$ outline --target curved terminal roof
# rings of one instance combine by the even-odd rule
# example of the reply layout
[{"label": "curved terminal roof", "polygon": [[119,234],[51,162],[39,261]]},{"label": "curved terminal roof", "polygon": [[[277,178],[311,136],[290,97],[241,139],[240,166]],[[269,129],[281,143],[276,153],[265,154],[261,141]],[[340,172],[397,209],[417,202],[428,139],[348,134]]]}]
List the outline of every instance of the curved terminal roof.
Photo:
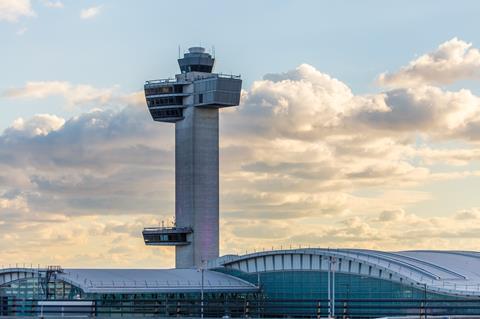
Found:
[{"label": "curved terminal roof", "polygon": [[209,263],[209,267],[226,267],[248,272],[258,272],[276,270],[314,270],[327,271],[332,260],[331,267],[337,272],[348,273],[378,278],[416,285],[421,289],[425,288],[431,291],[445,294],[471,296],[480,296],[480,253],[464,251],[438,251],[428,250],[389,252],[357,249],[320,249],[301,249],[270,251],[249,254],[241,256],[231,255],[221,257]]},{"label": "curved terminal roof", "polygon": [[38,274],[39,270],[35,268],[17,268],[19,267],[12,268],[8,268],[0,269],[0,286],[1,286],[10,282],[22,279],[35,278],[39,275]]},{"label": "curved terminal roof", "polygon": [[[465,251],[440,251],[426,250],[391,252],[355,249],[319,249],[313,248],[259,252],[241,256],[229,255],[213,260],[209,263],[209,268],[226,267],[252,273],[267,271],[300,270],[328,271],[330,266],[337,272],[366,276],[414,285],[418,288],[449,295],[480,296],[480,253]],[[201,290],[201,271],[194,269],[67,269],[57,275],[57,278],[66,281],[88,293],[186,292]],[[258,291],[256,286],[233,276],[209,270],[204,270],[204,291]],[[45,269],[25,268],[11,268],[9,269],[0,269],[0,285],[20,279],[45,275]]]},{"label": "curved terminal roof", "polygon": [[[56,277],[79,287],[86,293],[103,293],[154,292],[191,292],[200,291],[202,287],[202,275],[200,270],[194,269],[67,269]],[[256,291],[257,287],[247,282],[235,277],[213,271],[204,270],[204,283],[203,287],[204,291]]]},{"label": "curved terminal roof", "polygon": [[[197,269],[66,269],[61,272],[56,274],[57,278],[73,285],[81,289],[86,293],[146,293],[177,292],[199,292],[202,288],[202,272]],[[205,292],[214,291],[218,292],[225,291],[246,292],[259,290],[256,286],[238,278],[225,274],[208,270],[204,270],[204,281],[203,288]],[[0,270],[0,285],[6,283],[20,279],[46,275],[45,271],[40,269],[18,268]]]}]

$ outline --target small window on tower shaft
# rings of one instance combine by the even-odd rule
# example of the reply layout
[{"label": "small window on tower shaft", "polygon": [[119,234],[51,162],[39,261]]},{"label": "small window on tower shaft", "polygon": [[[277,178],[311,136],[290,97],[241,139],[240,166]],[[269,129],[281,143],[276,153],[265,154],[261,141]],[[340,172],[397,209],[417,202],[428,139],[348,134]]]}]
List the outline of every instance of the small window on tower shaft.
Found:
[{"label": "small window on tower shaft", "polygon": [[203,102],[203,94],[199,94],[199,103],[202,104]]}]

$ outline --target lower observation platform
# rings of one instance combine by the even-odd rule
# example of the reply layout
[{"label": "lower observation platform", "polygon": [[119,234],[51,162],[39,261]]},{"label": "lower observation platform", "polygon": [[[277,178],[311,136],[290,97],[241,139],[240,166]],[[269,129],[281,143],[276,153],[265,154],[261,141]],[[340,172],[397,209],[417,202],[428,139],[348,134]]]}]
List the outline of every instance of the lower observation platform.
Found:
[{"label": "lower observation platform", "polygon": [[152,227],[148,228],[145,228],[142,233],[144,238],[145,245],[166,246],[170,246],[187,245],[191,243],[187,239],[187,235],[193,232],[192,228],[188,227]]}]

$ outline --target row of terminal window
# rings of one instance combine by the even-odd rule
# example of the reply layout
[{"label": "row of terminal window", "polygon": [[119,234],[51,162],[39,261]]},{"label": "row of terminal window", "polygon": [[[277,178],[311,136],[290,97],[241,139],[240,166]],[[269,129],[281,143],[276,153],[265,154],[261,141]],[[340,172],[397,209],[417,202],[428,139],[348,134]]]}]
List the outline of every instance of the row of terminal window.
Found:
[{"label": "row of terminal window", "polygon": [[206,92],[202,94],[196,94],[194,97],[194,104],[213,104],[217,103],[221,105],[237,105],[239,102],[240,95],[236,93],[229,92],[209,91],[211,92]]},{"label": "row of terminal window", "polygon": [[221,78],[212,78],[210,79],[203,80],[195,83],[195,92],[213,91],[216,90],[221,91],[225,91],[239,93],[241,89],[241,80],[237,79]]},{"label": "row of terminal window", "polygon": [[211,73],[213,68],[213,66],[211,65],[204,65],[198,64],[200,65],[186,65],[180,66],[182,73],[191,72],[200,72]]},{"label": "row of terminal window", "polygon": [[165,243],[172,242],[185,242],[187,241],[186,234],[184,233],[173,233],[175,234],[171,234],[151,235],[144,235],[144,238],[146,242],[151,242],[156,243],[167,242]]},{"label": "row of terminal window", "polygon": [[161,118],[181,118],[183,115],[182,109],[178,109],[156,109],[150,110],[151,114],[154,119]]},{"label": "row of terminal window", "polygon": [[195,92],[199,92],[212,91],[216,89],[218,80],[217,78],[213,78],[213,79],[204,80],[196,82],[194,86],[194,88]]},{"label": "row of terminal window", "polygon": [[170,94],[177,93],[182,93],[183,91],[183,86],[181,85],[173,85],[169,86],[165,86],[150,88],[146,88],[145,91],[145,96],[154,95]]},{"label": "row of terminal window", "polygon": [[174,105],[182,105],[183,103],[183,97],[179,96],[175,96],[173,97],[157,98],[148,100],[148,105],[151,107],[155,106]]}]

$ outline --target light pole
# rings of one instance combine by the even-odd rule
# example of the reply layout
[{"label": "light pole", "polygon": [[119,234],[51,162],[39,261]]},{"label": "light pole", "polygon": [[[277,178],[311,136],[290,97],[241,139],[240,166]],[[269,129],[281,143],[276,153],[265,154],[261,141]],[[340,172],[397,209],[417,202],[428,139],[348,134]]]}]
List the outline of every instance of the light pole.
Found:
[{"label": "light pole", "polygon": [[427,319],[427,284],[425,283],[418,283],[418,285],[422,285],[423,291],[423,309],[420,309],[420,318],[422,318],[422,312],[425,319],[426,317]]},{"label": "light pole", "polygon": [[331,283],[330,279],[331,275],[331,262],[330,258],[331,257],[327,258],[328,264],[327,280],[328,302],[328,318],[331,318]]},{"label": "light pole", "polygon": [[332,274],[332,317],[335,318],[335,270],[336,258],[334,257],[331,258],[331,263],[333,263]]},{"label": "light pole", "polygon": [[205,261],[203,259],[202,261],[202,265],[200,269],[201,271],[201,318],[204,318],[204,278],[205,264],[204,266]]},{"label": "light pole", "polygon": [[327,258],[328,262],[328,273],[327,277],[328,295],[328,318],[336,317],[335,316],[335,270],[336,258],[331,256]]}]

